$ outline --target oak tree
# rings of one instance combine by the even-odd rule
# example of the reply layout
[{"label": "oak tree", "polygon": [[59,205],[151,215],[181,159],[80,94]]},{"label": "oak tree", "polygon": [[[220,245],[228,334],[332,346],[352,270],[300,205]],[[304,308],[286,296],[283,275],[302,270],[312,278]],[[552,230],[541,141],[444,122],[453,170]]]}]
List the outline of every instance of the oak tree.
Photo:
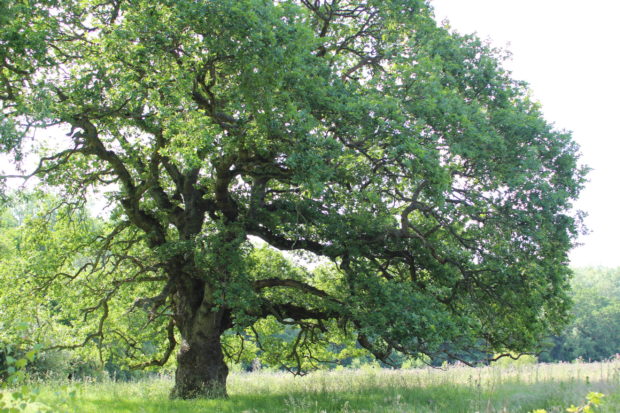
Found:
[{"label": "oak tree", "polygon": [[[584,181],[584,169],[578,165],[578,149],[568,133],[557,131],[542,118],[539,105],[529,98],[526,85],[512,79],[502,65],[503,55],[475,37],[455,34],[436,24],[430,6],[422,0],[131,0],[3,0],[0,5],[0,149],[17,162],[36,155],[38,163],[23,176],[36,176],[46,188],[60,188],[66,204],[78,203],[93,190],[102,190],[113,208],[111,228],[91,245],[101,250],[79,268],[90,274],[113,262],[123,266],[123,277],[92,290],[101,294],[91,307],[105,321],[107,303],[126,286],[142,281],[160,287],[156,295],[135,298],[156,316],[171,319],[161,326],[173,352],[175,331],[180,335],[174,396],[225,396],[227,371],[221,337],[229,330],[241,331],[264,319],[297,327],[298,337],[288,358],[299,361],[310,344],[334,329],[354,334],[359,344],[387,362],[391,353],[462,358],[465,351],[524,351],[564,320],[567,310],[567,254],[579,228],[579,214],[570,211]],[[253,251],[259,240],[280,251],[307,251],[334,265],[330,271],[294,270],[279,260],[257,260]]]}]

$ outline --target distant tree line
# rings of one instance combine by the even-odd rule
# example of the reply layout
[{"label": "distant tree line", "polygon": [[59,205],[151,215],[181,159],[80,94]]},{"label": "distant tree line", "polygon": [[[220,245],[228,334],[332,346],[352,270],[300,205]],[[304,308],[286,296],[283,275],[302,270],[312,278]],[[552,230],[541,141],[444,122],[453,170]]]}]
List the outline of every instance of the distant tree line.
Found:
[{"label": "distant tree line", "polygon": [[598,361],[608,359],[620,353],[620,268],[611,268],[596,267],[574,269],[573,289],[572,293],[573,299],[572,320],[562,334],[552,337],[550,341],[552,347],[539,356],[539,360],[544,362],[563,361],[570,361],[580,358],[584,360]]}]

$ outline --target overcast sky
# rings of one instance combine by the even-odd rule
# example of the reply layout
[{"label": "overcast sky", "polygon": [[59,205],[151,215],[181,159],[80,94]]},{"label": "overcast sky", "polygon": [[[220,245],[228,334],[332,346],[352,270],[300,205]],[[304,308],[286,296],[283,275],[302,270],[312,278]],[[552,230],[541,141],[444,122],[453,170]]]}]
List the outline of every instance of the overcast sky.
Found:
[{"label": "overcast sky", "polygon": [[541,102],[546,119],[554,123],[557,128],[571,130],[574,138],[581,147],[582,161],[593,169],[589,176],[589,182],[576,206],[589,214],[586,223],[591,233],[580,238],[581,245],[570,254],[572,266],[620,266],[620,129],[618,125],[620,118],[620,2],[616,0],[449,0],[432,0],[438,22],[447,19],[452,29],[462,33],[477,33],[483,39],[490,39],[494,45],[507,48],[513,55],[507,66],[513,73],[513,77],[528,82],[535,98]]}]

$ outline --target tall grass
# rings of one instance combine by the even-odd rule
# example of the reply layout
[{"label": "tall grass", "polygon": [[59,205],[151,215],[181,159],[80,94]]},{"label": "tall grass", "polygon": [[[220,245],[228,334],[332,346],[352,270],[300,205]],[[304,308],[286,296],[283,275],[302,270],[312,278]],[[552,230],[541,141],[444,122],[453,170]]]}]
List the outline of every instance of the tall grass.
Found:
[{"label": "tall grass", "polygon": [[39,399],[45,404],[57,406],[58,411],[79,412],[240,412],[248,413],[263,412],[391,412],[529,412],[535,409],[545,409],[549,412],[565,412],[566,406],[582,404],[588,391],[605,393],[605,403],[596,411],[605,412],[620,412],[620,360],[598,363],[542,364],[497,366],[475,368],[452,366],[445,369],[432,369],[390,370],[370,368],[316,372],[303,377],[294,377],[289,374],[277,372],[235,373],[229,377],[229,400],[168,400],[168,394],[172,384],[171,378],[163,377],[133,383],[107,382],[99,383],[90,382],[70,383],[66,389],[62,385],[42,384]]}]

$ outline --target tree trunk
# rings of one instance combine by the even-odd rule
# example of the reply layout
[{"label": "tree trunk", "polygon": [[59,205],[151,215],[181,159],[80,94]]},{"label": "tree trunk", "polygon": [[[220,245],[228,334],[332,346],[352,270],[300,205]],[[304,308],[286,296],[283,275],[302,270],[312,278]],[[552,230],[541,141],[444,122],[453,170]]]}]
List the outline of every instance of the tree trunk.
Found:
[{"label": "tree trunk", "polygon": [[177,358],[178,364],[176,371],[175,384],[171,397],[185,399],[201,397],[210,398],[227,398],[226,381],[228,373],[228,368],[224,360],[219,333],[211,334],[206,332],[195,337],[183,339]]},{"label": "tree trunk", "polygon": [[203,282],[195,279],[186,279],[177,285],[175,320],[181,334],[182,340],[177,357],[178,362],[175,379],[175,384],[170,397],[187,399],[200,397],[209,398],[227,398],[226,383],[228,368],[224,360],[220,337],[229,322],[225,310],[213,308],[208,292]]}]

